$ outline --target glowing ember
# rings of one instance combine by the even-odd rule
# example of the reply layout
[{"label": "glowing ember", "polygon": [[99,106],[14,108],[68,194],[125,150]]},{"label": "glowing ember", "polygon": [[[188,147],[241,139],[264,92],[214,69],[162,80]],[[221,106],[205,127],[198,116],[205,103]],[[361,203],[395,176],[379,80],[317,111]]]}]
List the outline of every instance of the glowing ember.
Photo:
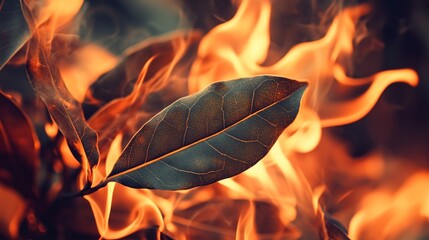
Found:
[{"label": "glowing ember", "polygon": [[[427,220],[429,216],[429,195],[423,190],[429,183],[427,159],[427,112],[417,114],[422,120],[412,123],[413,112],[405,110],[413,99],[403,93],[421,85],[428,75],[415,73],[422,65],[404,64],[381,64],[382,59],[389,57],[388,41],[376,35],[378,25],[371,21],[371,16],[381,10],[377,4],[352,5],[337,1],[319,9],[314,1],[303,3],[321,23],[298,23],[309,13],[299,11],[300,5],[287,0],[251,0],[210,2],[212,21],[196,21],[193,28],[190,23],[206,8],[193,9],[194,3],[169,1],[115,2],[101,6],[93,1],[20,1],[20,5],[0,0],[0,21],[24,29],[18,34],[5,25],[0,27],[1,41],[9,49],[0,49],[0,109],[0,137],[0,211],[0,238],[61,238],[65,236],[114,239],[128,237],[143,239],[319,239],[413,239],[427,237]],[[161,159],[201,142],[210,144],[208,116],[205,120],[204,138],[185,145],[188,126],[202,126],[198,121],[192,125],[191,108],[177,99],[199,92],[217,81],[268,75],[296,80],[301,83],[277,84],[275,90],[267,88],[260,98],[271,97],[269,105],[254,111],[256,90],[266,82],[262,81],[248,100],[244,99],[245,87],[234,104],[250,101],[250,110],[243,121],[258,116],[277,131],[277,126],[258,114],[289,98],[303,81],[308,84],[300,105],[293,102],[283,109],[293,119],[293,106],[300,106],[295,121],[270,145],[259,142],[259,137],[271,138],[269,131],[259,132],[256,140],[230,137],[243,143],[260,143],[269,152],[254,166],[244,160],[243,173],[222,180],[212,171],[215,183],[184,190],[167,191],[131,188],[106,179],[116,170],[118,160],[123,176],[135,171],[136,166],[131,167],[133,151],[140,151],[147,142],[144,166],[149,165],[150,148],[172,150],[154,160],[178,171],[195,174],[201,172],[175,168]],[[137,133],[144,124],[158,121],[155,115],[174,102],[188,109],[185,134],[179,150],[172,147],[173,132],[165,137],[163,144],[150,145],[161,123],[157,123],[150,139]],[[238,115],[240,105],[232,110],[223,104],[230,89],[223,95],[227,84],[223,83],[206,92],[223,97],[220,106],[209,105],[208,115],[220,109],[224,128],[212,135],[225,134],[239,122],[225,127],[225,114]],[[382,93],[391,85],[399,89],[392,102]],[[149,171],[160,182],[167,171],[158,166]],[[196,170],[205,168],[202,154],[193,156]],[[297,22],[292,29],[277,20],[291,21],[291,15]],[[220,6],[223,12],[235,13],[230,16],[220,16],[215,9]],[[171,107],[164,116],[173,111],[179,122],[181,112]],[[251,133],[255,125],[248,124],[242,134]],[[399,145],[390,139],[408,136]],[[210,145],[220,156],[235,159]],[[171,129],[179,128],[178,122],[170,122]],[[155,31],[154,36],[139,23]],[[400,119],[407,123],[400,131]],[[415,97],[414,102],[421,102],[424,97]],[[169,29],[154,30],[161,25]],[[419,135],[414,124],[422,128]],[[287,36],[292,39],[280,44]],[[400,28],[399,34],[409,30]],[[287,95],[279,100],[280,93]]]}]

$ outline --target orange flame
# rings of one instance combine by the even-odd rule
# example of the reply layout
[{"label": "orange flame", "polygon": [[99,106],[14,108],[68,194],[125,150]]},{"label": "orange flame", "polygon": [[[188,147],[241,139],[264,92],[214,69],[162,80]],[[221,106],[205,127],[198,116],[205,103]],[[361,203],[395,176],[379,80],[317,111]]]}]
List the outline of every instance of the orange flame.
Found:
[{"label": "orange flame", "polygon": [[[190,91],[195,92],[216,81],[262,74],[280,75],[289,78],[310,82],[308,93],[304,100],[305,107],[317,112],[322,121],[322,127],[326,127],[347,124],[358,120],[367,114],[386,87],[395,82],[405,82],[413,86],[417,85],[418,78],[415,72],[411,70],[396,70],[381,72],[367,78],[355,79],[346,76],[345,70],[339,63],[340,57],[350,57],[354,48],[352,44],[355,32],[355,26],[359,18],[370,11],[369,5],[361,5],[343,10],[334,20],[327,33],[322,39],[296,45],[282,58],[272,66],[261,66],[269,52],[269,35],[270,1],[245,0],[232,20],[215,28],[202,39],[199,51],[190,76]],[[335,83],[349,87],[371,85],[369,90],[356,98],[338,102],[330,102],[328,98],[336,99],[337,94],[329,89]],[[260,8],[260,12],[253,13]]]},{"label": "orange flame", "polygon": [[80,102],[82,102],[89,87],[100,75],[112,69],[118,62],[118,58],[114,56],[106,50],[94,44],[91,44],[84,46],[74,52],[70,63],[64,62],[60,62],[59,66],[61,74],[68,89],[73,96]]},{"label": "orange flame", "polygon": [[402,185],[397,192],[393,193],[388,189],[377,189],[373,192],[365,195],[360,204],[358,212],[355,214],[350,223],[350,235],[351,239],[371,239],[375,238],[390,239],[398,237],[405,233],[409,236],[417,235],[421,229],[426,229],[427,221],[429,217],[429,193],[423,190],[429,183],[429,174],[426,172],[417,172],[407,179]]},{"label": "orange flame", "polygon": [[[148,191],[143,191],[131,190],[121,185],[114,183],[109,183],[107,187],[90,195],[84,197],[90,204],[93,211],[99,233],[102,237],[110,239],[115,239],[123,237],[143,228],[148,228],[154,226],[158,226],[162,229],[163,223],[161,213],[151,198],[151,194],[147,194]],[[122,135],[118,135],[113,142],[108,154],[105,167],[105,172],[110,172],[113,167],[114,162],[119,156],[121,152],[121,143]],[[97,182],[97,178],[102,179],[104,171],[103,173],[97,172],[94,174]],[[119,220],[111,217],[116,212],[120,212]]]}]

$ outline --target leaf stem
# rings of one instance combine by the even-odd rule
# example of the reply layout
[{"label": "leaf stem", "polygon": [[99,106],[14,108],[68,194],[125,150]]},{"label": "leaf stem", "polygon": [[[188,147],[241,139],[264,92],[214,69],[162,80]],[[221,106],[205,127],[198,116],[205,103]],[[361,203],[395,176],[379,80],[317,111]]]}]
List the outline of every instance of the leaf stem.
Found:
[{"label": "leaf stem", "polygon": [[79,193],[82,197],[86,195],[91,194],[95,192],[101,188],[105,187],[107,185],[108,181],[103,181],[101,182],[97,185],[91,188],[84,189]]},{"label": "leaf stem", "polygon": [[86,187],[80,191],[79,192],[71,193],[60,194],[58,198],[63,200],[76,198],[77,197],[82,197],[93,193],[107,185],[108,181],[103,181],[94,187]]}]

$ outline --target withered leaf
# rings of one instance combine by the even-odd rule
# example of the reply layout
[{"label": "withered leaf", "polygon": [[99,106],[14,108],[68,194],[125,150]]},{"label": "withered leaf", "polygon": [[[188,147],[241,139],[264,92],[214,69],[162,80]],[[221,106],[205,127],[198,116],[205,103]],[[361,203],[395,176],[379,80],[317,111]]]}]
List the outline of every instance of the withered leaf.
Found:
[{"label": "withered leaf", "polygon": [[236,175],[251,167],[266,155],[284,129],[295,119],[306,84],[280,77],[266,76],[260,76],[223,82],[218,82],[195,94],[179,99],[156,115],[150,120],[136,133],[122,153],[109,176],[91,191],[82,194],[87,194],[103,186],[112,181],[134,188],[144,188],[170,190],[186,189],[198,186],[205,185]]},{"label": "withered leaf", "polygon": [[[51,43],[49,38],[51,30],[41,27],[40,29],[36,29],[33,36],[28,43],[27,56],[27,71],[30,82],[35,92],[44,102],[51,116],[64,136],[74,156],[84,167],[88,172],[92,171],[90,167],[94,166],[98,163],[99,153],[97,145],[97,134],[87,123],[82,111],[81,105],[72,95],[68,90],[55,63],[55,59],[51,51]],[[35,24],[29,9],[24,6],[24,13],[29,24],[34,28]]]},{"label": "withered leaf", "polygon": [[35,170],[39,163],[38,152],[37,153],[38,140],[34,130],[28,118],[14,102],[13,100],[0,91],[0,170],[0,182],[18,191],[23,197],[29,198],[33,195],[32,186],[35,180]]},{"label": "withered leaf", "polygon": [[0,0],[0,65],[0,69],[4,68],[3,67],[16,52],[22,48],[22,47],[28,39],[30,35],[29,29],[26,22],[21,10],[21,1],[17,0]]},{"label": "withered leaf", "polygon": [[[85,101],[83,103],[83,108],[86,115],[91,115],[102,106],[111,101],[120,98],[130,95],[135,88],[136,83],[145,65],[152,59],[150,66],[146,69],[145,76],[145,85],[161,85],[157,81],[163,73],[174,71],[177,77],[177,69],[188,69],[191,64],[189,63],[190,59],[186,56],[187,52],[195,51],[201,37],[201,33],[194,30],[182,31],[173,32],[165,36],[155,37],[138,44],[128,49],[125,53],[121,62],[112,70],[104,74],[93,83],[88,90]],[[174,66],[175,69],[169,70]],[[163,84],[168,85],[167,82]],[[191,49],[191,51],[186,50]]]}]

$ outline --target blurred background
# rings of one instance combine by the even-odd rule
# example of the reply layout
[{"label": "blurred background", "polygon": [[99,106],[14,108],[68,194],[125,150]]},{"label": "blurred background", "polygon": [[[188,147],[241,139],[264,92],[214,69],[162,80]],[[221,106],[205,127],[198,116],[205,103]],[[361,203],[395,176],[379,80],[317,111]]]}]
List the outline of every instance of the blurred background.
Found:
[{"label": "blurred background", "polygon": [[[314,193],[318,186],[325,186],[318,201],[329,236],[333,239],[346,239],[347,229],[351,238],[370,239],[378,234],[386,239],[429,239],[427,195],[425,189],[429,181],[429,30],[429,1],[411,0],[330,1],[298,0],[271,0],[269,53],[261,66],[270,66],[278,61],[298,44],[322,39],[337,14],[348,7],[364,4],[371,5],[371,12],[359,18],[353,40],[353,54],[344,61],[347,76],[358,78],[366,77],[385,70],[411,68],[418,74],[419,82],[415,88],[405,83],[395,83],[386,88],[370,112],[363,118],[350,124],[323,128],[320,143],[310,152],[295,152],[290,159],[291,163],[308,182]],[[124,131],[123,146],[141,124],[174,100],[189,93],[187,78],[193,61],[197,58],[199,45],[204,36],[216,27],[231,20],[236,13],[241,0],[171,0],[143,1],[120,0],[103,1],[89,0],[83,2],[72,22],[59,30],[52,44],[59,68],[72,95],[81,103],[86,119],[90,119],[93,114],[112,100],[130,94],[143,63],[153,55],[166,55],[148,74],[155,76],[159,67],[175,61],[170,49],[174,49],[174,37],[164,38],[173,32],[190,31],[187,48],[172,75],[180,80],[169,83],[148,96],[137,117],[130,119]],[[38,163],[34,166],[36,173],[33,180],[28,179],[6,163],[0,166],[1,185],[18,189],[18,196],[9,190],[1,190],[5,200],[0,200],[0,210],[6,212],[6,206],[12,206],[4,218],[0,218],[0,238],[65,239],[95,239],[100,236],[89,205],[83,199],[65,203],[55,200],[58,193],[76,190],[75,183],[80,171],[63,162],[64,157],[60,145],[61,134],[56,133],[51,136],[47,127],[53,125],[45,106],[35,93],[28,79],[26,67],[27,43],[31,35],[21,8],[22,1],[0,0],[0,90],[13,97],[15,104],[25,113],[34,129],[38,143],[37,152]],[[186,228],[160,233],[155,223],[152,228],[145,228],[130,234],[129,239],[166,239]],[[305,235],[307,223],[297,222],[277,239],[311,238],[316,235]],[[207,202],[200,212],[191,208],[175,213],[186,219],[198,213],[224,209]],[[340,98],[355,97],[369,88],[363,87],[351,90],[333,85]],[[259,215],[272,211],[275,216],[277,210],[258,202]],[[205,236],[187,228],[188,238]],[[0,105],[2,116],[8,115],[13,110]],[[388,219],[398,218],[407,222],[382,223]],[[32,191],[20,189],[31,180]],[[0,157],[5,160],[12,157],[5,150]],[[119,84],[113,83],[118,76],[125,80]],[[9,129],[7,118],[3,117],[3,126]],[[314,233],[323,239],[319,229]],[[247,204],[237,200],[236,206]],[[11,227],[10,222],[17,222],[16,227]],[[140,45],[149,40],[147,47]],[[178,240],[184,236],[177,234]],[[134,49],[146,49],[141,52]]]}]

